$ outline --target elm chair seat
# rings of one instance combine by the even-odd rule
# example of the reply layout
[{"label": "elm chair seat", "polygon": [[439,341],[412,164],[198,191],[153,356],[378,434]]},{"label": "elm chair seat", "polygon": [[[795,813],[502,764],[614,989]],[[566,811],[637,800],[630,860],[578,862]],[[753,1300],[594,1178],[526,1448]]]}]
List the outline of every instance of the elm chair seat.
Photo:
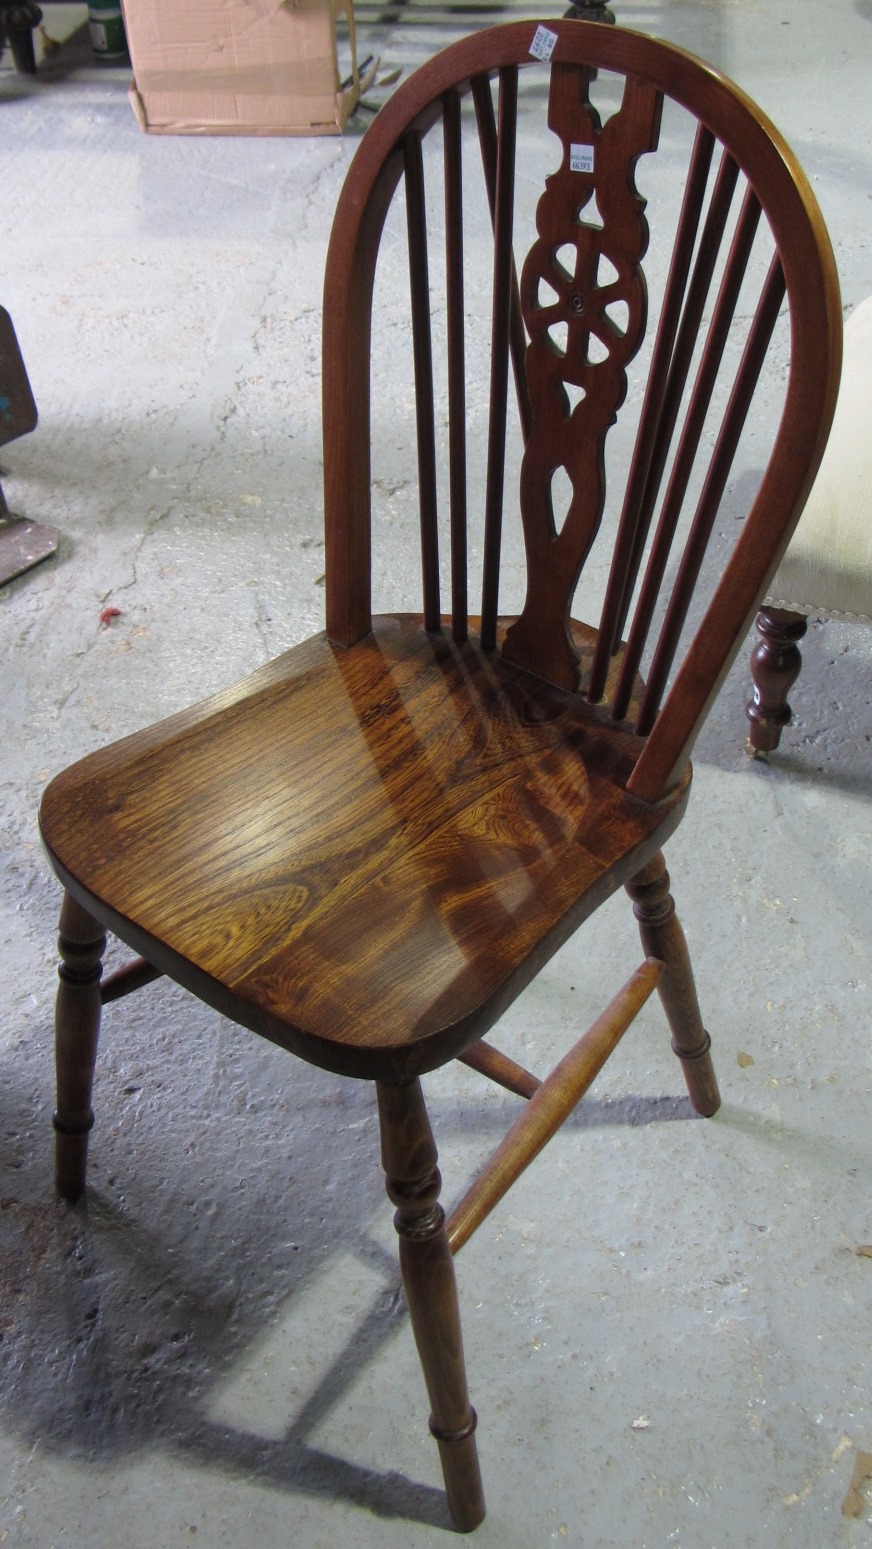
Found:
[{"label": "elm chair seat", "polygon": [[748,752],[762,756],[775,749],[792,714],[786,698],[800,671],[801,659],[797,643],[806,632],[808,616],[872,624],[872,298],[867,298],[852,312],[845,325],[842,375],[835,416],[823,460],[799,522],[756,622],[762,639],[752,655],[754,695],[748,706]]},{"label": "elm chair seat", "polygon": [[[622,29],[562,20],[494,27],[444,50],[400,86],[360,143],[337,207],[325,276],[322,326],[327,630],[199,706],[93,754],[55,777],[43,797],[40,830],[63,889],[57,1022],[56,1181],[71,1201],[83,1192],[101,1006],[165,973],[212,1007],[306,1061],[375,1085],[387,1192],[395,1207],[401,1269],[454,1526],[467,1532],[485,1515],[452,1259],[576,1105],[656,988],[695,1109],[711,1116],[720,1100],[689,958],[661,851],[687,806],[692,744],[774,573],[821,457],[839,380],[841,311],[832,255],[810,187],[775,130],[734,85],[679,49]],[[630,894],[643,958],[542,1079],[485,1037],[568,936],[621,885]],[[421,1076],[455,1058],[525,1100],[502,1142],[446,1218]],[[412,608],[372,607],[376,541],[391,480],[374,476],[375,455],[398,459],[415,500],[404,550],[417,549]],[[783,396],[762,485],[743,523],[716,519],[745,428],[758,429],[758,383],[770,367]],[[386,275],[388,328],[402,316],[407,362],[372,366],[383,316],[372,298]],[[141,955],[101,983],[107,928]],[[628,432],[617,460],[606,442],[626,404]],[[502,602],[523,549],[526,589]],[[576,610],[577,583],[589,560],[592,592]]]},{"label": "elm chair seat", "polygon": [[639,738],[599,726],[580,697],[540,683],[469,641],[460,644],[424,630],[420,617],[384,617],[352,653],[335,648],[323,634],[285,654],[226,693],[91,756],[56,778],[41,804],[42,831],[72,889],[87,874],[86,908],[98,898],[110,924],[154,965],[227,1014],[315,1064],[343,1073],[406,1080],[461,1053],[518,993],[529,954],[550,953],[598,903],[639,870],[679,821],[688,793],[685,778],[658,804],[639,803],[622,783],[639,753]]}]

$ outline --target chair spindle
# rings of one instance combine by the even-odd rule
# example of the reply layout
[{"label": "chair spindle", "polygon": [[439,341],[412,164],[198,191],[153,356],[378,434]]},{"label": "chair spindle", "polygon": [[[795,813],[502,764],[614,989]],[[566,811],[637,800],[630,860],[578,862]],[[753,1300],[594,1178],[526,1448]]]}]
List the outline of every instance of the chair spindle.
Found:
[{"label": "chair spindle", "polygon": [[[477,76],[472,83],[472,94],[476,117],[485,183],[492,225],[496,218],[497,129],[489,80],[483,76]],[[525,361],[527,339],[521,310],[519,283],[514,258],[512,264],[512,288],[510,338],[512,363],[522,439],[525,443],[530,433],[532,411],[527,384]]]},{"label": "chair spindle", "polygon": [[[658,410],[652,414],[651,430],[640,421],[639,437],[652,435],[652,450],[641,492],[628,487],[625,509],[632,538],[607,599],[588,695],[595,701],[603,696],[609,658],[623,635],[675,429],[739,171],[733,158],[723,153],[689,284],[687,268],[681,280],[681,294],[671,297],[672,271],[664,303],[664,322],[672,323],[671,312],[676,301],[682,307],[679,327],[668,348],[671,352]],[[661,516],[655,541],[659,561],[647,567],[651,580],[636,604],[633,627],[610,709],[618,721],[626,714],[657,598],[681,505],[680,499],[674,508],[672,525]],[[703,166],[709,165],[700,130],[680,222],[674,274],[677,293],[680,273],[678,263],[695,238],[701,211],[696,201],[704,196]],[[652,367],[652,379],[659,370],[659,335]]]},{"label": "chair spindle", "polygon": [[[614,719],[622,719],[630,702],[635,676],[640,663],[703,430],[759,220],[760,207],[755,195],[748,190],[741,210],[674,461],[611,709]],[[735,183],[735,163],[723,160],[677,345],[665,409],[664,439],[671,438],[689,369],[692,346],[701,318],[715,263],[724,220]]]},{"label": "chair spindle", "polygon": [[701,124],[697,131],[653,355],[650,373],[642,408],[618,532],[615,558],[609,575],[595,654],[587,687],[588,698],[597,703],[602,697],[608,672],[609,660],[620,636],[650,520],[655,485],[652,468],[661,451],[665,402],[674,367],[674,350],[714,146],[714,136]]},{"label": "chair spindle", "polygon": [[620,639],[624,632],[651,522],[673,438],[714,273],[739,173],[738,164],[724,152],[718,172],[695,263],[668,376],[652,461],[643,499],[643,518],[640,522],[617,625],[616,639]]},{"label": "chair spindle", "polygon": [[664,966],[661,961],[646,958],[606,1008],[540,1085],[472,1184],[448,1217],[445,1228],[452,1253],[457,1253],[496,1206],[514,1182],[531,1163],[578,1104],[660,980]]},{"label": "chair spindle", "polygon": [[424,623],[430,633],[440,628],[441,608],[439,583],[438,514],[432,346],[430,312],[430,296],[423,163],[420,133],[411,132],[403,140],[411,298],[416,413]]},{"label": "chair spindle", "polygon": [[514,208],[514,179],[518,78],[517,66],[500,70],[499,111],[494,228],[495,236],[491,364],[483,561],[481,642],[484,650],[495,650],[496,642],[504,481],[512,286],[514,269],[512,243]]},{"label": "chair spindle", "polygon": [[647,679],[636,727],[639,735],[646,735],[655,720],[701,566],[772,334],[785,293],[785,280],[777,252],[773,257],[748,336],[709,467]]},{"label": "chair spindle", "polygon": [[447,357],[449,424],[449,474],[451,561],[452,632],[455,642],[462,643],[468,636],[467,457],[464,328],[464,292],[460,92],[456,88],[446,94],[443,103],[447,299]]},{"label": "chair spindle", "polygon": [[[747,226],[739,221],[738,259],[719,320],[717,312],[712,331],[712,349],[707,365],[705,355],[685,422],[664,500],[611,707],[612,716],[619,721],[626,715],[643,652],[661,588],[726,341],[759,216],[759,207],[751,194],[746,201]],[[720,166],[672,362],[657,447],[645,497],[646,511],[645,538],[661,483],[691,365],[693,353],[739,171],[736,162],[725,154]],[[623,632],[642,556],[640,545],[626,588],[617,635]]]}]

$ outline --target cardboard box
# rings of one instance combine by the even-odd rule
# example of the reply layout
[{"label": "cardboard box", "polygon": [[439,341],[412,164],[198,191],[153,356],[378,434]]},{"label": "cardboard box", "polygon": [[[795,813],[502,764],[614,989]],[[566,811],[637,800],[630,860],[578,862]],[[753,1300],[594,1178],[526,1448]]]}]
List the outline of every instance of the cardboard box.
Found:
[{"label": "cardboard box", "polygon": [[[340,133],[368,83],[360,81],[357,68],[352,0],[122,0],[134,78],[129,93],[141,127],[152,134],[310,135]],[[337,58],[336,17],[346,14],[351,57],[352,86],[342,91]]]}]

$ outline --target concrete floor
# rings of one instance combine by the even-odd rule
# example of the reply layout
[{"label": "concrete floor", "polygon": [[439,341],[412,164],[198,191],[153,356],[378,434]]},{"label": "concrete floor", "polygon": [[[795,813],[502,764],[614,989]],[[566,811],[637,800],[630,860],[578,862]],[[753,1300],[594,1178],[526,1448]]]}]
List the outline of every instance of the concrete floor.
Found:
[{"label": "concrete floor", "polygon": [[[220,687],[322,624],[318,311],[332,208],[365,118],[340,139],[242,141],[144,138],[127,104],[125,71],[91,64],[76,7],[47,8],[48,31],[72,37],[55,68],[28,82],[0,64],[3,238],[0,300],[13,315],[42,416],[37,433],[3,450],[3,484],[12,509],[63,529],[59,557],[3,589],[3,825],[0,956],[8,997],[0,1026],[0,1544],[56,1546],[417,1546],[449,1539],[420,1378],[401,1299],[369,1091],[307,1069],[162,984],[106,1013],[87,1208],[57,1205],[51,1183],[52,1015],[57,888],[40,853],[33,817],[44,781],[74,756]],[[742,755],[745,662],[738,663],[697,750],[695,800],[669,855],[726,1099],[714,1122],[692,1122],[657,1006],[650,1007],[582,1109],[458,1260],[468,1362],[489,1505],[481,1546],[689,1549],[870,1544],[871,1495],[855,1519],[840,1512],[858,1451],[872,1451],[872,1259],[854,1251],[871,1240],[872,1046],[869,1035],[872,632],[833,623],[810,626],[795,725],[768,768]],[[811,175],[835,244],[847,309],[872,291],[871,0],[618,0],[622,21],[679,41],[734,74],[780,125]],[[539,1069],[602,1004],[638,956],[631,916],[620,897],[556,959],[507,1019],[506,1039]],[[455,1196],[514,1106],[458,1067],[428,1081],[449,1199]],[[361,10],[362,45],[406,70],[452,34],[447,25],[393,25]]]}]

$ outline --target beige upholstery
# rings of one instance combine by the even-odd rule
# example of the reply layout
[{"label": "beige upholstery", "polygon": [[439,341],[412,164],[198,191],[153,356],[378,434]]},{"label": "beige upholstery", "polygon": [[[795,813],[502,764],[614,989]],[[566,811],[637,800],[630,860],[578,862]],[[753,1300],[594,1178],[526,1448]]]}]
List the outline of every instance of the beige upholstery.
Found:
[{"label": "beige upholstery", "polygon": [[805,510],[764,605],[801,613],[872,621],[872,297],[861,303],[846,322],[844,337],[844,362],[836,414],[824,457]]}]

